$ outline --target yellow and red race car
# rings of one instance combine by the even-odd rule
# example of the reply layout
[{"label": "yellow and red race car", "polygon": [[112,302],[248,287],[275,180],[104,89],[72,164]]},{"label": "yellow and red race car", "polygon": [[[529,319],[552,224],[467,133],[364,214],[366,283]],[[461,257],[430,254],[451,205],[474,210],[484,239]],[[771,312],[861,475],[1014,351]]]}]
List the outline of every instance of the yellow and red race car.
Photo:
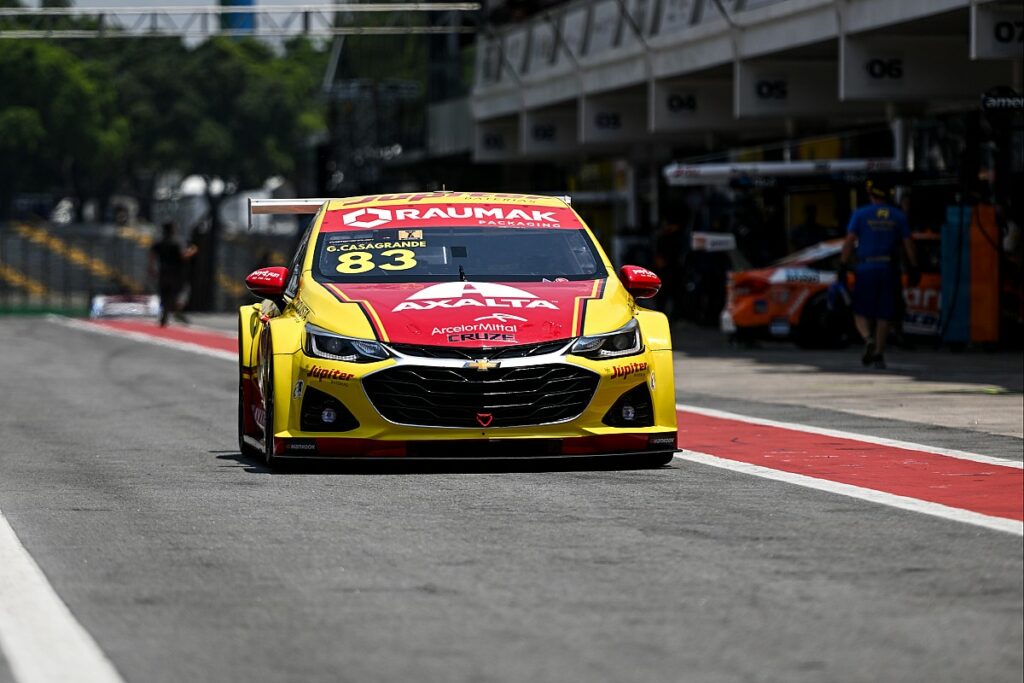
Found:
[{"label": "yellow and red race car", "polygon": [[[828,288],[835,281],[844,240],[838,239],[819,243],[790,255],[768,267],[729,273],[726,306],[721,315],[720,326],[722,331],[741,339],[764,337],[791,338],[803,346],[832,346],[844,344],[853,334],[852,316],[847,307],[828,302]],[[913,233],[913,238],[922,277],[917,287],[908,287],[904,276],[902,332],[933,337],[939,333],[941,279],[939,274],[940,240],[935,233]],[[847,281],[851,290],[857,286],[852,274]]]},{"label": "yellow and red race car", "polygon": [[661,466],[676,452],[676,409],[669,327],[664,314],[638,307],[636,299],[655,296],[661,281],[648,269],[625,265],[617,275],[595,238],[571,207],[560,198],[524,195],[440,192],[315,200],[252,200],[252,213],[315,213],[289,267],[261,268],[247,277],[247,287],[265,301],[239,309],[239,439],[242,452],[262,456],[271,467],[291,458],[536,458],[609,455],[623,456],[642,466]]}]

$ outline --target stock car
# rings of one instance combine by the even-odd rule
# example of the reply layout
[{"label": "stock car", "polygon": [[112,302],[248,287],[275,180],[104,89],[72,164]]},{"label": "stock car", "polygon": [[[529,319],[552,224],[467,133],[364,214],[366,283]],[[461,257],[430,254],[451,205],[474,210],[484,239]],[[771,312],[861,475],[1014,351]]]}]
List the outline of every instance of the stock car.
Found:
[{"label": "stock car", "polygon": [[315,213],[289,266],[261,268],[247,276],[246,285],[262,301],[239,309],[239,445],[244,453],[261,458],[271,467],[296,459],[621,457],[639,466],[660,466],[670,461],[677,449],[675,394],[669,325],[663,314],[640,307],[636,300],[655,296],[661,280],[648,269],[625,265],[616,273],[596,239],[565,199],[530,195],[440,192],[303,200],[251,200],[251,213]]},{"label": "stock car", "polygon": [[[733,272],[728,275],[726,308],[721,312],[720,327],[723,332],[743,340],[765,337],[794,339],[801,346],[834,346],[843,344],[853,337],[852,315],[848,307],[828,302],[828,288],[836,279],[843,243],[841,238],[816,244],[779,260],[770,267]],[[916,287],[909,287],[904,274],[902,333],[923,336],[939,335],[940,298],[941,290],[939,236],[933,233],[918,232],[912,235],[922,278]],[[851,291],[857,286],[852,273],[847,280]]]}]

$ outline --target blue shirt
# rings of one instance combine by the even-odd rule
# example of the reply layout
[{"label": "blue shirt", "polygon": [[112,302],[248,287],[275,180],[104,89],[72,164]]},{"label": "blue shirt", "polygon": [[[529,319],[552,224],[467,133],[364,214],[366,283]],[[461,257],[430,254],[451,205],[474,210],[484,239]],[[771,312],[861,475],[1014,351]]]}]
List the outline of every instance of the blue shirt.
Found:
[{"label": "blue shirt", "polygon": [[857,236],[857,270],[888,268],[896,266],[902,239],[910,237],[910,229],[905,214],[898,208],[881,204],[872,204],[857,209],[851,216],[847,231]]}]

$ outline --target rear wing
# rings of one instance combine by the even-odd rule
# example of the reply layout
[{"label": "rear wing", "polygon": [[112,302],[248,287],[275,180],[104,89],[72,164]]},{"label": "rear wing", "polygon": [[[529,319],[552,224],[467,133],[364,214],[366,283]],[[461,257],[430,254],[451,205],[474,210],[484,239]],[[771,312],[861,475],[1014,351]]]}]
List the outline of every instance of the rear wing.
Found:
[{"label": "rear wing", "polygon": [[330,200],[326,198],[284,199],[272,199],[248,198],[248,229],[252,229],[253,225],[252,216],[262,214],[316,214],[325,202]]}]

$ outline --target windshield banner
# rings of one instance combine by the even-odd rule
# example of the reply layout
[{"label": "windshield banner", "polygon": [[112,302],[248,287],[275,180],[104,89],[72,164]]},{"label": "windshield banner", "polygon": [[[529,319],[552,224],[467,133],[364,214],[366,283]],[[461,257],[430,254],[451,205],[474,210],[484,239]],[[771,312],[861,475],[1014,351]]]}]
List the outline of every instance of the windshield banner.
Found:
[{"label": "windshield banner", "polygon": [[393,205],[334,210],[326,212],[320,232],[331,232],[385,228],[473,227],[580,229],[583,227],[571,208],[537,205],[468,204],[437,204]]}]

